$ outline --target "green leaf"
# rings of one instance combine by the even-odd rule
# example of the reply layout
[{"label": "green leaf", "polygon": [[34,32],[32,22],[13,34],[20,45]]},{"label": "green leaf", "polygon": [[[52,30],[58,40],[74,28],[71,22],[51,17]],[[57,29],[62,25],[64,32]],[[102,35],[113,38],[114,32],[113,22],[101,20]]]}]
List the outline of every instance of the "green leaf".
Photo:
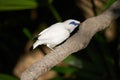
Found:
[{"label": "green leaf", "polygon": [[23,33],[29,38],[27,39],[32,39],[32,35],[28,29],[27,28],[23,28]]},{"label": "green leaf", "polygon": [[48,0],[48,3],[51,4],[52,4],[53,0]]},{"label": "green leaf", "polygon": [[62,19],[59,14],[55,8],[52,4],[49,4],[49,8],[53,15],[56,19],[58,21],[62,21]]},{"label": "green leaf", "polygon": [[76,71],[77,71],[77,69],[72,67],[66,67],[58,66],[60,67],[55,67],[52,69],[60,73],[63,73],[66,74],[64,73],[71,74]]},{"label": "green leaf", "polygon": [[0,74],[0,80],[20,80],[15,77],[5,74]]},{"label": "green leaf", "polygon": [[66,63],[73,66],[81,69],[82,67],[83,69],[83,64],[81,60],[76,57],[72,55],[68,56],[64,61]]},{"label": "green leaf", "polygon": [[105,10],[111,6],[116,0],[108,0],[105,4],[102,10],[102,11]]},{"label": "green leaf", "polygon": [[17,10],[28,9],[32,9],[37,7],[37,2],[34,0],[0,0],[0,9],[1,11],[10,10]]}]

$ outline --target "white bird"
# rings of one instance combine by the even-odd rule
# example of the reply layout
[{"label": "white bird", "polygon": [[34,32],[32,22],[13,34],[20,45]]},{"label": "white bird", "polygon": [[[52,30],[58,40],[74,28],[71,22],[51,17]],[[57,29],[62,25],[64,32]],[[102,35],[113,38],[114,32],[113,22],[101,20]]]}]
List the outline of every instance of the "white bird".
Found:
[{"label": "white bird", "polygon": [[44,30],[38,34],[38,40],[35,40],[37,41],[33,44],[33,48],[34,50],[37,46],[41,45],[45,45],[51,49],[53,50],[53,48],[64,41],[69,37],[71,32],[73,32],[73,30],[81,23],[79,21],[71,19],[67,20],[63,22],[60,22],[52,25]]}]

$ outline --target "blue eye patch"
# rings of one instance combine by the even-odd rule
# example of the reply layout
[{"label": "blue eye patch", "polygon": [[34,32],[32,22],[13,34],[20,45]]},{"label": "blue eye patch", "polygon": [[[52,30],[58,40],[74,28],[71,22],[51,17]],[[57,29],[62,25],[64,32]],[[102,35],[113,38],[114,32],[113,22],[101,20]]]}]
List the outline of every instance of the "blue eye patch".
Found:
[{"label": "blue eye patch", "polygon": [[79,25],[80,24],[73,21],[68,24],[71,24],[75,26]]}]

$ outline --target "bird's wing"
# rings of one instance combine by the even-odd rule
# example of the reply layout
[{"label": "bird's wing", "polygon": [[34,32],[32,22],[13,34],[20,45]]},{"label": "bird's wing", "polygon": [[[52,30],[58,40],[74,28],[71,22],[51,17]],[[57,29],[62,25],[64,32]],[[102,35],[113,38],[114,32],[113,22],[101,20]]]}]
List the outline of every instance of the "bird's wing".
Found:
[{"label": "bird's wing", "polygon": [[45,29],[37,35],[39,35],[39,36],[47,32],[52,29],[57,28],[58,24],[61,24],[61,22],[57,23],[56,23]]},{"label": "bird's wing", "polygon": [[[57,32],[58,35],[61,30],[62,32],[61,28],[64,29],[62,28],[63,24],[59,23],[61,24],[55,23],[57,24],[54,24],[40,33],[39,34],[38,40],[39,39],[48,39],[50,37],[51,38],[55,36]],[[42,33],[42,34],[41,35],[41,33]]]},{"label": "bird's wing", "polygon": [[39,36],[48,31],[50,29],[48,28],[45,29],[37,35],[39,35]]},{"label": "bird's wing", "polygon": [[55,46],[59,44],[68,38],[70,34],[68,30],[66,30],[63,26],[65,25],[60,24],[58,25],[57,26],[53,28],[48,30],[49,31],[45,33],[38,37],[38,41],[39,40],[45,41],[43,42],[51,45],[52,44],[56,45]]}]

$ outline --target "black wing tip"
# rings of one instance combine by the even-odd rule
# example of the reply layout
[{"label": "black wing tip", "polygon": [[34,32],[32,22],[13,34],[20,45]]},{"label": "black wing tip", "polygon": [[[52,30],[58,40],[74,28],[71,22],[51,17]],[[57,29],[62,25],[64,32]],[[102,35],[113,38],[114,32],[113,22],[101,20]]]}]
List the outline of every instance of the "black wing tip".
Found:
[{"label": "black wing tip", "polygon": [[39,35],[34,36],[32,39],[35,43],[36,40],[38,40]]}]

